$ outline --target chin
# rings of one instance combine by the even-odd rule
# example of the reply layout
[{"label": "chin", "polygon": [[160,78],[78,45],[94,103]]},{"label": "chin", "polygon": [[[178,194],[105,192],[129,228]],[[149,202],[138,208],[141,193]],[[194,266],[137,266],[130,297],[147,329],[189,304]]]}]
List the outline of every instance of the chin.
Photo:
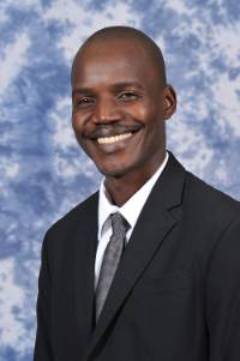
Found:
[{"label": "chin", "polygon": [[117,168],[113,168],[109,169],[103,168],[105,169],[101,168],[98,168],[101,173],[106,177],[110,177],[119,178],[125,175],[127,173],[125,172],[121,169]]},{"label": "chin", "polygon": [[104,165],[99,166],[97,165],[98,170],[106,177],[112,177],[119,178],[125,175],[128,171],[127,167],[120,166],[116,164],[109,166],[102,166]]}]

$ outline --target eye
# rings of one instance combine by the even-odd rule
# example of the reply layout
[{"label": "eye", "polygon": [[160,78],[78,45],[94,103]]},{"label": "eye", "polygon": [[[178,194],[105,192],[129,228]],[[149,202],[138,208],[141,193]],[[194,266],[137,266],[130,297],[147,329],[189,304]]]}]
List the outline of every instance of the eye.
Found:
[{"label": "eye", "polygon": [[125,91],[121,93],[120,93],[118,97],[119,100],[124,101],[133,101],[139,99],[140,95],[133,91]]},{"label": "eye", "polygon": [[84,97],[77,98],[74,102],[76,108],[85,108],[90,106],[94,104],[95,104],[95,99],[92,97],[86,96],[82,96]]}]

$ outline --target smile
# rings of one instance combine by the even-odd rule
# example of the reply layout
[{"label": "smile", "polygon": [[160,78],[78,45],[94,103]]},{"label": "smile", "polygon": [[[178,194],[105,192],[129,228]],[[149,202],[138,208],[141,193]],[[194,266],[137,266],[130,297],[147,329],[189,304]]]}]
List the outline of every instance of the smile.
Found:
[{"label": "smile", "polygon": [[98,143],[101,144],[110,144],[118,142],[126,139],[132,136],[133,133],[131,132],[127,133],[126,133],[113,136],[105,137],[99,137],[97,140]]}]

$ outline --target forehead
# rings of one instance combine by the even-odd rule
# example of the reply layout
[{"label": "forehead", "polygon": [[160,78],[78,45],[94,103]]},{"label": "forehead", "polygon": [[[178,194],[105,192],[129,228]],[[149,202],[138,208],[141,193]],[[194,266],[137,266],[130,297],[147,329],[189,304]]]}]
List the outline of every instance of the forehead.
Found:
[{"label": "forehead", "polygon": [[138,81],[146,85],[156,81],[156,66],[144,47],[139,42],[116,39],[115,40],[101,41],[97,41],[82,48],[76,57],[73,67],[73,71],[72,78],[73,86],[81,84],[87,87],[96,85],[102,83]]}]

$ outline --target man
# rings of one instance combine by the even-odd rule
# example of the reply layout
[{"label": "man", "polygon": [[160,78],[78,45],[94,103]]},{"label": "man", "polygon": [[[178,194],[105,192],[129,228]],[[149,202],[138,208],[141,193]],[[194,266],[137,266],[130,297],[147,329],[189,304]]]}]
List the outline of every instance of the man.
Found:
[{"label": "man", "polygon": [[43,244],[42,263],[39,282],[38,312],[38,326],[35,350],[35,361],[203,361],[240,361],[240,207],[236,201],[209,186],[185,170],[170,152],[166,152],[165,121],[172,116],[176,108],[176,97],[174,89],[167,84],[163,57],[157,45],[142,32],[128,27],[109,27],[101,30],[91,36],[82,46],[75,57],[72,70],[73,107],[72,121],[77,140],[104,176],[100,190],[67,214],[48,231]]}]

